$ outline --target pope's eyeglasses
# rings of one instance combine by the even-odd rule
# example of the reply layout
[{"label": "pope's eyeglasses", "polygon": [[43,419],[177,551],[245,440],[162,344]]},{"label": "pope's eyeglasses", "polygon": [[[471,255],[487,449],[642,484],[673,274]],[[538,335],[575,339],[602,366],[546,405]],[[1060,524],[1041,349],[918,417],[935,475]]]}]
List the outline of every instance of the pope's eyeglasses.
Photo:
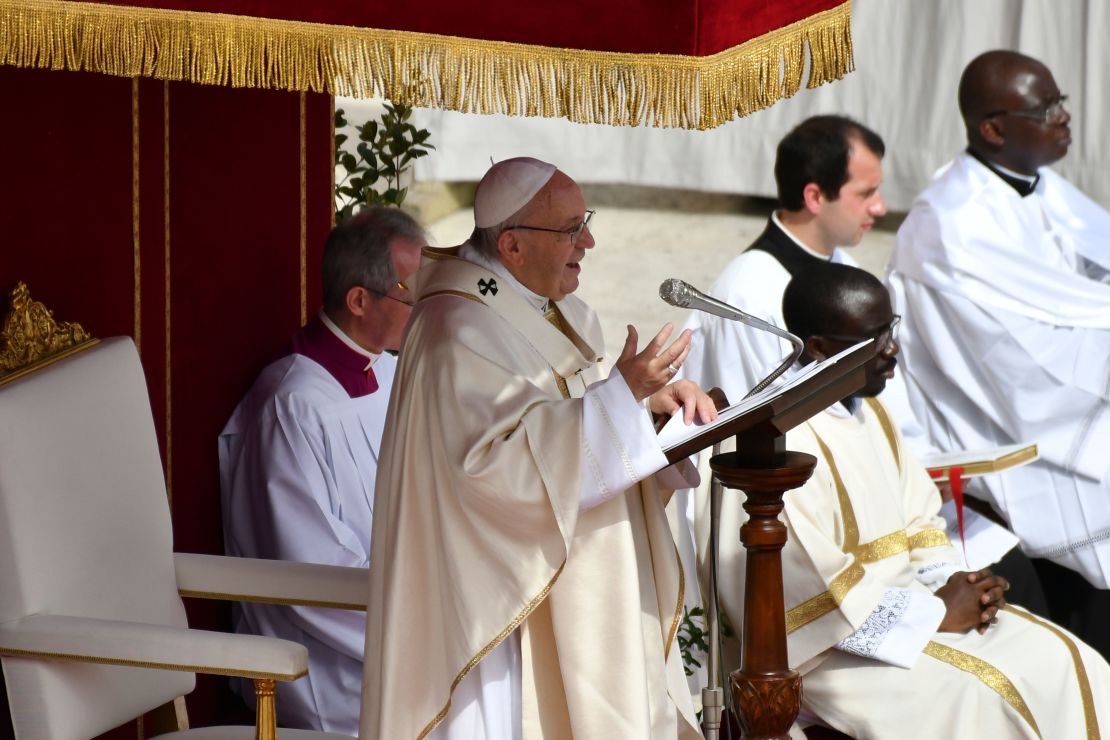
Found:
[{"label": "pope's eyeglasses", "polygon": [[577,225],[568,229],[558,229],[543,227],[524,225],[508,226],[505,230],[519,229],[562,234],[569,236],[571,240],[572,245],[576,244],[583,231],[588,227],[591,220],[595,213],[595,210],[586,210],[584,220]]}]

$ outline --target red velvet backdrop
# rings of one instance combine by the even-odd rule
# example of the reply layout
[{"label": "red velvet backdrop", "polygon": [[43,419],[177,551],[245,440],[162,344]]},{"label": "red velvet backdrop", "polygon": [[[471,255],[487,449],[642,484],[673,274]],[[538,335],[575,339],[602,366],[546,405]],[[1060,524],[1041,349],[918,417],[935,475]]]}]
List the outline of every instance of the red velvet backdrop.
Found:
[{"label": "red velvet backdrop", "polygon": [[[95,336],[133,335],[139,345],[163,453],[178,551],[222,553],[216,437],[234,406],[263,365],[276,355],[320,300],[318,264],[332,216],[332,103],[329,96],[125,79],[91,74],[0,68],[0,87],[5,93],[5,113],[0,119],[0,138],[5,144],[4,173],[0,181],[0,315],[7,310],[7,293],[19,279],[62,320],[78,321]],[[188,699],[191,721],[200,726],[220,718],[232,703],[224,678],[207,678]],[[210,629],[229,628],[229,607],[217,602],[188,601],[190,625]],[[112,736],[136,738],[133,724]]]}]

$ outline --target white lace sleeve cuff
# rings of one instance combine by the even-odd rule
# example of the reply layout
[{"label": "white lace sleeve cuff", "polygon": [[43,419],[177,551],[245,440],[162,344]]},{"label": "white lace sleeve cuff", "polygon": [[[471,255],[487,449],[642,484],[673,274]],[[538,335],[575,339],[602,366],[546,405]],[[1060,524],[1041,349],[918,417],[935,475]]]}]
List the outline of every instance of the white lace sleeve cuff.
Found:
[{"label": "white lace sleeve cuff", "polygon": [[641,480],[666,467],[668,463],[659,443],[648,410],[636,401],[620,373],[614,370],[608,378],[590,386],[583,398],[583,420],[581,489],[580,510],[590,509],[619,494]]},{"label": "white lace sleeve cuff", "polygon": [[936,597],[901,588],[890,588],[884,594],[879,603],[860,628],[837,644],[837,649],[899,667],[912,668],[918,657],[943,620],[946,611],[943,601]]}]

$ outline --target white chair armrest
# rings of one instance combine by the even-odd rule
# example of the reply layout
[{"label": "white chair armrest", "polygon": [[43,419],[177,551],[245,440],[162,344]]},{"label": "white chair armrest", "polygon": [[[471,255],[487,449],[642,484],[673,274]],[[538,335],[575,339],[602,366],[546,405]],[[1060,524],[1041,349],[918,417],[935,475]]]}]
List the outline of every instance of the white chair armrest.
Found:
[{"label": "white chair armrest", "polygon": [[369,591],[368,569],[284,561],[185,553],[174,553],[178,592],[188,597],[360,610],[365,610]]},{"label": "white chair armrest", "polygon": [[179,627],[59,615],[39,614],[0,625],[0,654],[19,657],[65,660],[236,676],[258,679],[296,680],[307,673],[307,650],[303,645],[276,638],[215,632]]}]

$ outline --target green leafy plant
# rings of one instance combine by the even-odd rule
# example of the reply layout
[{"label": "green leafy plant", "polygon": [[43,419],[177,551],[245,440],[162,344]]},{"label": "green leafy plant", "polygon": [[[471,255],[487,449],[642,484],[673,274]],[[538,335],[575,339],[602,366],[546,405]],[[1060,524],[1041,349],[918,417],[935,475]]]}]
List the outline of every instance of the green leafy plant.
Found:
[{"label": "green leafy plant", "polygon": [[412,113],[411,107],[386,101],[384,112],[379,120],[369,120],[356,127],[357,139],[352,149],[348,144],[349,135],[338,131],[348,125],[344,110],[338,108],[335,113],[335,163],[345,173],[336,186],[336,223],[345,220],[363,205],[402,205],[409,189],[401,186],[402,177],[409,169],[414,160],[427,155],[435,147],[428,143],[430,133],[409,123]]},{"label": "green leafy plant", "polygon": [[702,664],[698,658],[706,656],[709,650],[708,635],[704,628],[704,622],[705,616],[703,608],[699,606],[692,609],[684,608],[684,615],[678,630],[677,638],[686,675],[692,675],[696,668],[700,668]]}]

